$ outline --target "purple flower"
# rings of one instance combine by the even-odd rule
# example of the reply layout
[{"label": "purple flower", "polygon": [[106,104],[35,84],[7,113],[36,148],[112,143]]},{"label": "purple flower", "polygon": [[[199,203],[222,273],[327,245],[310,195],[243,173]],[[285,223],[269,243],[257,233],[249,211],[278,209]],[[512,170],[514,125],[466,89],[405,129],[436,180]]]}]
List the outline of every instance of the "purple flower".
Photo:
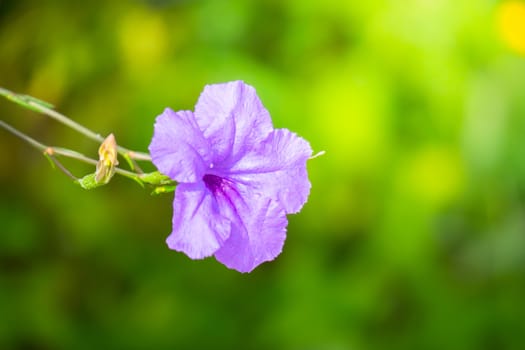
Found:
[{"label": "purple flower", "polygon": [[258,97],[254,88],[240,81],[206,86],[198,101],[194,112],[188,111],[175,112],[168,108],[156,119],[153,138],[149,148],[153,162],[160,171],[178,182],[173,203],[173,231],[167,239],[168,246],[172,249],[183,252],[192,259],[199,259],[213,255],[227,267],[243,272],[249,272],[263,262],[272,260],[281,252],[286,236],[287,214],[298,212],[307,200],[311,186],[307,176],[306,163],[312,152],[308,142],[286,129],[274,129],[270,116]]}]

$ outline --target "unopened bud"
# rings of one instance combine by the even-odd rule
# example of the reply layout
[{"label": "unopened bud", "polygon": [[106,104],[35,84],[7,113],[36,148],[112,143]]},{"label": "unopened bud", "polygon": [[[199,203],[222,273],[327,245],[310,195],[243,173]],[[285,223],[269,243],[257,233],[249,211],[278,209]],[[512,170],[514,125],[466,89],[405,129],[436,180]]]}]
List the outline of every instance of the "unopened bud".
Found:
[{"label": "unopened bud", "polygon": [[118,164],[117,154],[117,144],[114,135],[110,134],[103,142],[100,147],[98,151],[99,155],[99,160],[96,167],[95,177],[95,181],[100,184],[105,184],[109,182],[115,172],[115,168]]}]

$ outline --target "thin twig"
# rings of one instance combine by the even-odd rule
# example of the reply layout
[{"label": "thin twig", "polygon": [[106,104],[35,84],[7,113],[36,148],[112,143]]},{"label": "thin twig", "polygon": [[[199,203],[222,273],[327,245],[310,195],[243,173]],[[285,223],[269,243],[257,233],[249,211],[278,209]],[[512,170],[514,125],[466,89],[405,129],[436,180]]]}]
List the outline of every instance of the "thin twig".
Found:
[{"label": "thin twig", "polygon": [[45,151],[46,147],[45,145],[35,140],[21,132],[16,129],[10,125],[1,120],[0,121],[0,126],[1,126],[5,129],[18,137],[22,139],[34,147],[41,151]]},{"label": "thin twig", "polygon": [[50,156],[47,157],[54,163],[54,165],[57,167],[65,174],[73,180],[78,180],[78,178],[73,175],[68,169],[63,166],[61,162],[56,159],[56,157]]},{"label": "thin twig", "polygon": [[[0,121],[0,126],[26,142],[45,154],[63,171],[69,176],[76,179],[61,163],[56,160],[55,156],[63,156],[69,158],[78,160],[90,164],[95,165],[99,162],[78,152],[64,148],[47,146],[34,139],[1,120]],[[116,173],[135,180],[141,182],[139,175],[135,173],[119,168],[115,168],[115,173]]]},{"label": "thin twig", "polygon": [[[0,87],[0,95],[25,107],[39,112],[50,117],[89,138],[99,143],[103,142],[105,138],[101,135],[72,120],[64,115],[47,106],[52,106],[48,103],[29,96],[21,95]],[[133,160],[147,161],[151,161],[151,156],[147,153],[133,151],[118,145],[117,149],[119,153],[126,157],[126,156]]]},{"label": "thin twig", "polygon": [[[28,104],[40,110],[44,114],[58,121],[80,133],[89,138],[101,144],[105,139],[102,135],[96,133],[76,122],[59,113],[54,110],[38,104],[32,101],[29,101]],[[118,152],[123,155],[128,155],[132,159],[146,161],[151,161],[151,156],[146,153],[133,151],[128,149],[121,146],[117,146]]]}]

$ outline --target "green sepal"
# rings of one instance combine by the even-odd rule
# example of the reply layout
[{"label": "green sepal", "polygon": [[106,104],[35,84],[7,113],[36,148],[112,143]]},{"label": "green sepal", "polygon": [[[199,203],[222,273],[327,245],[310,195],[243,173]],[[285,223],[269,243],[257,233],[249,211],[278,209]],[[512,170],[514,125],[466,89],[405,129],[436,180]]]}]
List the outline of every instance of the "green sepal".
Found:
[{"label": "green sepal", "polygon": [[85,176],[77,180],[76,179],[76,183],[80,185],[83,189],[89,190],[102,186],[106,184],[106,182],[97,182],[95,173],[93,173]]},{"label": "green sepal", "polygon": [[51,157],[48,153],[44,152],[43,154],[44,156],[49,162],[52,168],[54,169],[56,168],[55,163],[54,163],[52,158]]},{"label": "green sepal", "polygon": [[129,178],[136,182],[137,183],[143,188],[145,187],[143,182],[140,180],[138,176],[135,176],[131,177],[127,177]]},{"label": "green sepal", "polygon": [[135,165],[133,161],[129,155],[130,154],[124,153],[126,154],[122,154],[122,156],[126,161],[128,164],[128,165],[132,171],[135,171]]},{"label": "green sepal", "polygon": [[142,174],[139,175],[140,180],[144,182],[145,183],[153,185],[174,185],[172,184],[176,183],[167,176],[157,171],[154,172]]},{"label": "green sepal", "polygon": [[164,185],[166,186],[161,186],[155,187],[153,191],[152,190],[151,195],[157,195],[174,192],[176,188],[176,185]]}]

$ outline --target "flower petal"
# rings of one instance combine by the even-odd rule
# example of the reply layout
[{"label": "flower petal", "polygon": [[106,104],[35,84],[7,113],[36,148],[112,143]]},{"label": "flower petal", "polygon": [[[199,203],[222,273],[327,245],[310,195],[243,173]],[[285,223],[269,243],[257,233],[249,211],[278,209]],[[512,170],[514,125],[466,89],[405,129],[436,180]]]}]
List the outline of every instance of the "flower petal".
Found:
[{"label": "flower petal", "polygon": [[307,141],[286,129],[275,129],[259,147],[245,154],[229,171],[228,176],[234,180],[251,186],[258,192],[278,200],[287,213],[295,213],[299,211],[307,200],[311,186],[307,175],[306,162],[312,153],[310,146]]},{"label": "flower petal", "polygon": [[193,113],[190,111],[175,112],[167,107],[162,114],[157,117],[154,128],[154,134],[149,149],[153,162],[160,172],[164,173],[174,180],[180,182],[195,182],[201,179],[204,174],[205,169],[209,166],[210,162],[209,158],[210,152],[209,144],[204,138],[196,123]]},{"label": "flower petal", "polygon": [[203,182],[192,184],[179,184],[176,189],[175,198],[173,204],[174,211],[173,218],[173,231],[166,241],[170,249],[176,250],[184,253],[192,259],[200,259],[211,255],[217,251],[230,234],[230,221],[220,214],[217,202],[212,194],[206,188]]},{"label": "flower petal", "polygon": [[265,139],[273,129],[272,122],[269,114],[262,104],[253,87],[241,81],[235,81],[223,84],[207,85],[200,96],[195,108],[195,118],[205,137],[210,143],[214,151],[214,163],[222,163],[237,159],[242,154]]},{"label": "flower petal", "polygon": [[[215,254],[216,259],[228,267],[243,272],[249,272],[262,263],[273,259],[281,253],[286,236],[287,219],[284,210],[277,201],[271,199],[258,194],[243,185],[236,185],[235,193],[222,198],[218,196],[217,201],[222,203],[222,212],[228,216],[232,224],[230,236]],[[230,211],[224,210],[226,201],[230,204]]]}]

